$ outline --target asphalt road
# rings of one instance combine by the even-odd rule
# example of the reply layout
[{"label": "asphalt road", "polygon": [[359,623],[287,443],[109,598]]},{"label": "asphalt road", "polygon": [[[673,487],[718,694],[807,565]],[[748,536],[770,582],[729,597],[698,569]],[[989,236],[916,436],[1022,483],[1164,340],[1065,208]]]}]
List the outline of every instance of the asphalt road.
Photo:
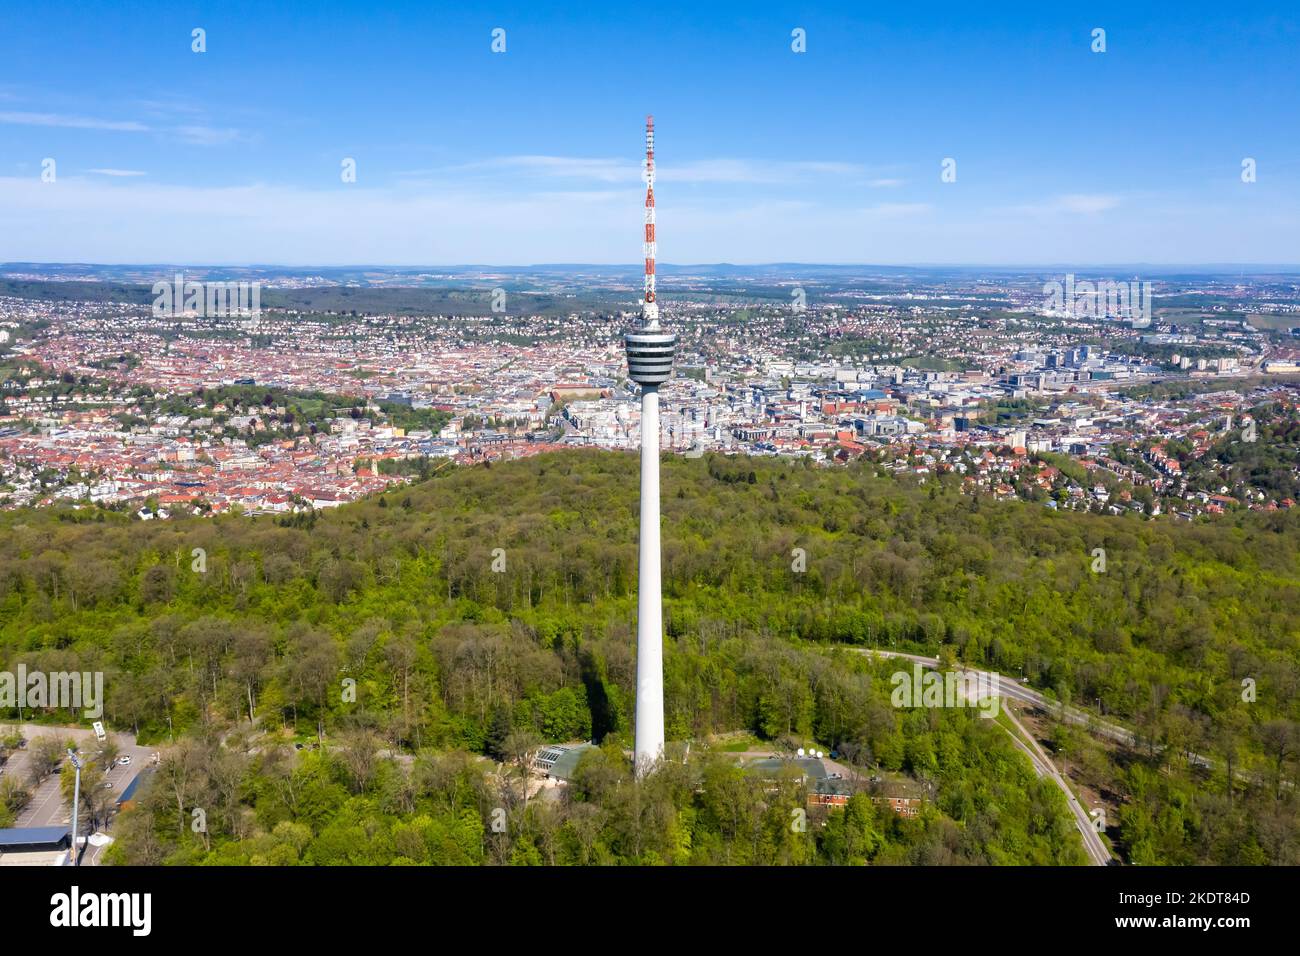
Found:
[{"label": "asphalt road", "polygon": [[[994,672],[965,669],[965,672],[982,674],[992,681],[1000,696],[1030,704],[1061,717],[1064,721],[1084,728],[1094,734],[1117,742],[1134,749],[1140,749],[1143,743],[1136,733],[1126,728],[1104,720],[1093,714],[1053,700],[1012,678]],[[937,667],[938,658],[877,649],[858,649],[863,652],[891,658],[901,658],[917,662],[928,667]],[[1184,754],[1190,764],[1212,770],[1216,761],[1191,751]],[[1237,779],[1253,780],[1252,774],[1238,769],[1234,774]]]},{"label": "asphalt road", "polygon": [[[60,773],[56,771],[47,777],[33,793],[30,801],[16,820],[17,827],[71,826],[71,807],[63,798],[60,783]],[[99,746],[93,730],[26,724],[20,726],[21,732],[28,742],[26,748],[15,752],[3,766],[3,772],[27,783],[30,771],[30,749],[40,736],[54,736],[61,740],[74,739],[80,751],[87,755],[95,754]],[[132,757],[130,766],[115,765],[107,771],[105,779],[112,784],[112,794],[119,795],[148,763],[155,748],[138,746],[133,735],[113,733],[121,755]],[[97,847],[92,844],[83,857],[81,865],[95,865],[104,847]]]},{"label": "asphalt road", "polygon": [[[1085,851],[1093,865],[1107,865],[1112,859],[1111,853],[1100,837],[1088,812],[1084,809],[1058,769],[1033,736],[1007,707],[1002,710],[1024,736],[1024,740],[1010,729],[1004,728],[1019,749],[1029,757],[1038,776],[1050,778],[1064,793],[1082,839]],[[1050,705],[1046,698],[1016,681],[993,672],[970,672],[984,674],[1001,696],[1045,708]],[[904,659],[918,663],[927,668],[938,667],[939,659],[898,652],[875,649],[859,649],[861,653],[893,659]],[[1095,723],[1090,719],[1086,721],[1092,727]]]},{"label": "asphalt road", "polygon": [[1030,757],[1039,777],[1047,776],[1059,787],[1064,794],[1083,840],[1085,851],[1093,865],[1108,865],[1112,859],[1112,854],[1096,830],[1093,820],[1080,803],[1062,775],[1029,731],[1018,719],[1010,709],[1003,709],[1008,718],[1023,735],[1023,739],[1013,733],[1009,734],[1017,746]]}]

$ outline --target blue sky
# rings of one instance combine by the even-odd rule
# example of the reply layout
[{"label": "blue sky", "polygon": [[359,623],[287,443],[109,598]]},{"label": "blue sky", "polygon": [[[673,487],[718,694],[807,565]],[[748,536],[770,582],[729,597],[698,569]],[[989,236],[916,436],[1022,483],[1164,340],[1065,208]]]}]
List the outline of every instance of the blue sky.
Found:
[{"label": "blue sky", "polygon": [[[991,4],[637,4],[602,12],[590,4],[208,4],[115,2],[0,8],[0,261],[381,264],[632,262],[639,256],[641,123],[653,111],[658,131],[660,257],[670,262],[1107,263],[1300,262],[1300,10],[1253,4]],[[956,182],[939,181],[943,159],[956,159]],[[792,52],[791,30],[806,30],[806,53]],[[343,159],[356,160],[356,183],[341,182]],[[1093,28],[1105,29],[1106,53],[1092,53]],[[190,50],[195,27],[206,30],[206,53]],[[505,29],[506,52],[492,53],[492,29]],[[1240,181],[1246,157],[1256,160],[1257,182]],[[56,180],[41,182],[44,159],[54,159]]]}]

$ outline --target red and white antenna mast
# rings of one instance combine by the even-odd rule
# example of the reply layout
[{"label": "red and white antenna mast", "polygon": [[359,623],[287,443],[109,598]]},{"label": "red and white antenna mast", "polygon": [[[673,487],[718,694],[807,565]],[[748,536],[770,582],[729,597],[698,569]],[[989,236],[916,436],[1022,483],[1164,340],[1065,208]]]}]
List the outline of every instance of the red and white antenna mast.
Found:
[{"label": "red and white antenna mast", "polygon": [[645,265],[643,317],[646,327],[658,328],[658,305],[656,299],[656,232],[654,187],[655,175],[654,150],[654,126],[653,115],[648,115],[646,121],[646,147],[645,178],[647,185],[645,204],[645,227],[644,250]]}]

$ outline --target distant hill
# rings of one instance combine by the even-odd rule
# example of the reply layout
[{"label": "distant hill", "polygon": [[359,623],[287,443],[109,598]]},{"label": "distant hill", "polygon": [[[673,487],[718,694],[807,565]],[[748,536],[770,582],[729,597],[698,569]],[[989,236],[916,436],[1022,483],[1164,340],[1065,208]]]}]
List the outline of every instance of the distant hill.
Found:
[{"label": "distant hill", "polygon": [[[493,288],[341,287],[263,289],[260,300],[263,307],[306,311],[369,314],[455,315],[489,316],[493,314]],[[150,306],[155,298],[151,285],[110,282],[0,279],[0,295],[49,302],[92,301]],[[569,295],[558,292],[531,292],[506,288],[513,301],[508,302],[508,314],[563,315],[580,311],[635,307],[627,296],[589,294]]]}]

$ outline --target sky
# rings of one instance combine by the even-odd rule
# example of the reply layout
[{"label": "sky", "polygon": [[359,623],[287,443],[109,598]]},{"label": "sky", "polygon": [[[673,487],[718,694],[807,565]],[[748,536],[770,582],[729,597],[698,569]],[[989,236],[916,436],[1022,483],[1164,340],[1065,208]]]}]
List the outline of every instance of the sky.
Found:
[{"label": "sky", "polygon": [[[324,265],[632,263],[640,257],[644,117],[657,119],[659,259],[675,263],[807,262],[894,264],[1300,263],[1300,5],[1249,3],[953,3],[741,4],[726,2],[599,4],[118,2],[0,6],[0,261]],[[504,52],[493,52],[493,30],[503,30]],[[355,163],[355,182],[344,182],[345,161]],[[1242,181],[1246,160],[1253,160],[1254,182]]]}]

